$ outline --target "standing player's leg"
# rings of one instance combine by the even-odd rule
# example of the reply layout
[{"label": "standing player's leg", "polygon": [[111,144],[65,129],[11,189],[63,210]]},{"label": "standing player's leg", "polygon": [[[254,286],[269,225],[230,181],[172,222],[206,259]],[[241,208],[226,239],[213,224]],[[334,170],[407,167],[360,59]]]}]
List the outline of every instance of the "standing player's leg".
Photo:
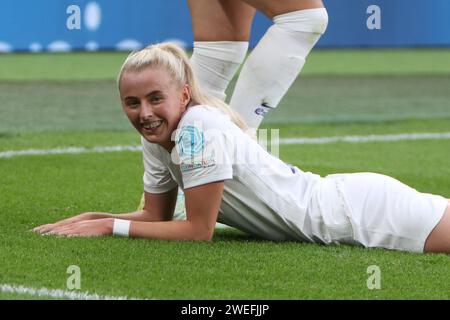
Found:
[{"label": "standing player's leg", "polygon": [[[187,0],[191,16],[194,36],[194,48],[191,63],[200,85],[210,93],[225,101],[225,90],[246,56],[252,21],[256,10],[240,0]],[[179,220],[185,219],[184,194],[179,190],[174,216],[174,219]],[[138,211],[144,207],[144,197],[142,196]]]},{"label": "standing player's leg", "polygon": [[[245,57],[247,52],[252,21],[256,10],[240,0],[187,0],[190,12],[194,37],[193,53],[191,57],[191,64],[195,74],[201,86],[211,94],[224,101],[226,97],[225,91]],[[179,190],[174,216],[174,220],[184,220],[186,217],[183,192]]]},{"label": "standing player's leg", "polygon": [[[194,37],[193,53],[191,57],[191,64],[195,74],[201,86],[211,94],[224,101],[226,97],[225,91],[246,56],[252,21],[255,13],[255,9],[239,0],[187,0],[190,12]],[[186,218],[183,192],[179,190],[174,216],[174,220],[182,220]]]},{"label": "standing player's leg", "polygon": [[189,9],[191,15],[194,38],[193,54],[191,58],[191,63],[194,71],[202,87],[210,93],[223,100],[226,98],[225,91],[234,75],[245,58],[247,52],[251,26],[255,9],[240,0],[188,0]]},{"label": "standing player's leg", "polygon": [[249,56],[243,67],[230,102],[231,107],[241,115],[250,127],[256,130],[262,121],[265,114],[271,109],[276,107],[300,72],[310,51],[325,31],[328,23],[328,16],[321,0],[286,0],[282,1],[260,0],[242,0],[260,11],[273,20],[274,24],[270,27]]}]

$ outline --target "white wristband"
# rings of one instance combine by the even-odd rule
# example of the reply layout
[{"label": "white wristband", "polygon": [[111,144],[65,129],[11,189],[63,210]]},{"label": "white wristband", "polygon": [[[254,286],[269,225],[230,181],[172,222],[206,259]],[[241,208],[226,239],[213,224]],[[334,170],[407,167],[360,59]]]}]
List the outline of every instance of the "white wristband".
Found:
[{"label": "white wristband", "polygon": [[118,236],[129,237],[130,224],[132,222],[128,220],[118,219],[114,219],[113,230],[113,235]]}]

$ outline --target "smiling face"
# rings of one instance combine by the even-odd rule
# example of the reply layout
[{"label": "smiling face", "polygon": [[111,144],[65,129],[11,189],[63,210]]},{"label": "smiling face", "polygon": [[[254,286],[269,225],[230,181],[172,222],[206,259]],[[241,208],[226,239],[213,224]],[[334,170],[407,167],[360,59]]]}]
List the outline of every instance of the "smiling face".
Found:
[{"label": "smiling face", "polygon": [[177,127],[182,115],[186,110],[187,105],[190,100],[189,86],[185,85],[180,87],[167,71],[160,67],[151,66],[139,72],[131,71],[126,71],[122,76],[119,87],[121,101],[123,109],[132,124],[143,137],[150,142],[160,144],[169,151],[173,148],[174,144],[171,140],[172,133]]}]

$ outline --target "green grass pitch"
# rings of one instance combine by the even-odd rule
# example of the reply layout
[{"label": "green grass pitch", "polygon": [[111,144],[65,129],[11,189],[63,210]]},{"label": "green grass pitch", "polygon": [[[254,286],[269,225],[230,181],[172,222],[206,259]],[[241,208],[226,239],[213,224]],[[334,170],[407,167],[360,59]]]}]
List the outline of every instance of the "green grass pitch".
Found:
[{"label": "green grass pitch", "polygon": [[[178,242],[115,238],[64,238],[40,236],[29,231],[32,227],[88,211],[127,212],[135,210],[142,192],[142,160],[139,152],[124,152],[20,156],[0,159],[0,284],[66,290],[67,266],[76,265],[81,269],[81,291],[104,295],[151,299],[450,299],[450,254],[417,254],[347,246],[328,246],[290,242],[275,242],[260,240],[233,229],[217,229],[212,243]],[[327,137],[331,136],[412,133],[450,133],[450,49],[403,49],[399,50],[313,50],[304,70],[280,105],[264,122],[264,128],[280,129],[280,137]],[[139,145],[139,139],[121,110],[116,89],[115,76],[125,55],[121,53],[76,53],[72,54],[13,54],[0,56],[0,151],[81,147]],[[334,173],[371,171],[390,175],[423,192],[436,193],[450,198],[450,139],[381,142],[281,145],[280,158],[304,170],[324,175]],[[381,288],[369,290],[367,267],[377,265],[381,272]],[[37,299],[31,295],[0,292],[0,299]]]}]

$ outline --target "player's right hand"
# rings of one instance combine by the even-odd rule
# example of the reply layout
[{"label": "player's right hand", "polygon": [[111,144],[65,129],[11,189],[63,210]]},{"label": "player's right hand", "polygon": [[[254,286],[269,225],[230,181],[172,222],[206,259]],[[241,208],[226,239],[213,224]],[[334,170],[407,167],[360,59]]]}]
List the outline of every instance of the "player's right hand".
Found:
[{"label": "player's right hand", "polygon": [[45,234],[52,231],[53,229],[57,228],[74,223],[85,220],[89,220],[93,218],[93,213],[91,212],[87,212],[75,216],[73,217],[67,218],[51,224],[46,224],[33,228],[32,231],[35,232],[42,234]]}]

